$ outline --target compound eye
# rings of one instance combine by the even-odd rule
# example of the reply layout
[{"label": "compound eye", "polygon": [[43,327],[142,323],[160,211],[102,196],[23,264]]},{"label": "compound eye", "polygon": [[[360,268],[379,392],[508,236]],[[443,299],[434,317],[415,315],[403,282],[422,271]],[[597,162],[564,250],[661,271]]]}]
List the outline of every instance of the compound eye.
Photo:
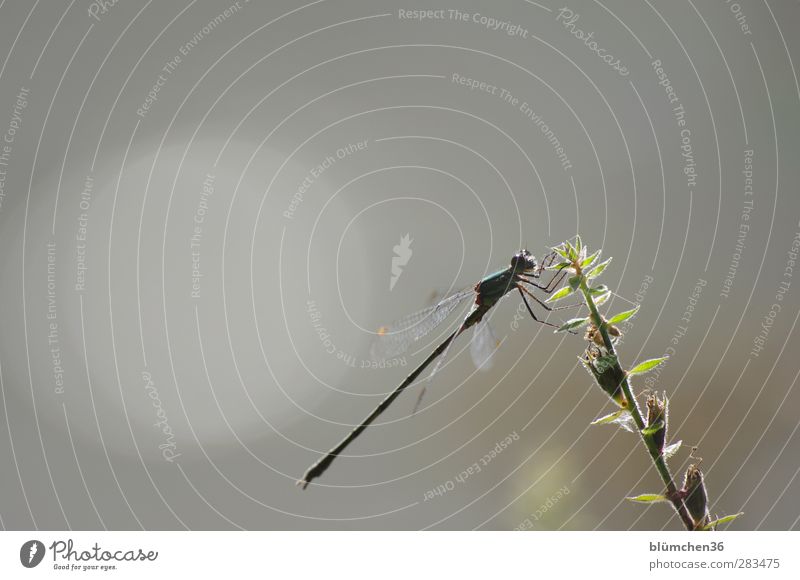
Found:
[{"label": "compound eye", "polygon": [[[517,254],[515,256],[516,264],[518,268],[524,271],[528,271],[536,269],[537,265],[535,257],[531,253],[526,250],[522,250]],[[512,260],[512,264],[515,264],[514,260]]]}]

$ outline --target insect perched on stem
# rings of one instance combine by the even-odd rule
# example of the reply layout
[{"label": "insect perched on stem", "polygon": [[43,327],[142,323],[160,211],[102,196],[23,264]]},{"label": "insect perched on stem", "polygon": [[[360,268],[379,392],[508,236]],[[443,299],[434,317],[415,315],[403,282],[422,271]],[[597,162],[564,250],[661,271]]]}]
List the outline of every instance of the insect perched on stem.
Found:
[{"label": "insect perched on stem", "polygon": [[540,265],[532,254],[526,250],[521,250],[512,257],[509,267],[485,277],[473,287],[454,294],[442,300],[436,305],[407,316],[388,326],[379,328],[376,349],[386,356],[393,356],[404,351],[415,341],[423,337],[444,321],[457,306],[469,298],[474,298],[472,306],[459,326],[399,385],[357,426],[337,445],[312,466],[298,483],[304,490],[312,480],[322,475],[338,455],[353,441],[438,357],[444,354],[430,376],[434,375],[444,359],[454,339],[472,326],[477,326],[470,346],[473,358],[478,366],[486,365],[497,341],[490,340],[491,332],[484,317],[499,300],[516,289],[534,321],[550,326],[557,326],[537,318],[528,301],[528,296],[548,311],[569,307],[550,307],[537,297],[532,290],[537,290],[550,295],[565,277],[566,271],[555,272],[546,284],[539,284],[542,272],[554,262],[556,253],[547,254]]}]

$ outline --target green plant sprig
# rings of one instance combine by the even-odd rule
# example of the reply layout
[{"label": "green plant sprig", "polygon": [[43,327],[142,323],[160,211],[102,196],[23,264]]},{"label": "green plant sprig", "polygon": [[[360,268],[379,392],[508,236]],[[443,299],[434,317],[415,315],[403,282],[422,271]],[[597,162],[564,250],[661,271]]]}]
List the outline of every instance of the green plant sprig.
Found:
[{"label": "green plant sprig", "polygon": [[647,397],[647,415],[643,415],[630,384],[629,377],[648,372],[663,363],[667,357],[647,360],[626,371],[620,366],[613,339],[621,335],[616,325],[636,315],[639,307],[617,314],[607,320],[599,313],[598,306],[610,296],[610,290],[604,285],[594,285],[593,281],[606,269],[611,259],[599,262],[600,249],[587,257],[587,249],[577,235],[574,244],[567,241],[552,249],[565,260],[551,267],[555,270],[568,270],[568,284],[549,298],[547,302],[554,302],[580,290],[589,311],[589,316],[568,320],[556,332],[588,327],[586,338],[590,343],[580,361],[594,377],[597,383],[618,407],[617,411],[596,420],[593,424],[615,423],[627,430],[638,432],[665,486],[664,493],[640,495],[626,499],[641,503],[670,502],[687,530],[714,530],[718,525],[734,520],[741,513],[712,520],[708,510],[708,498],[703,475],[698,465],[690,465],[686,472],[684,484],[679,490],[666,461],[680,449],[681,441],[666,446],[669,402],[665,395],[661,400],[655,393]]}]

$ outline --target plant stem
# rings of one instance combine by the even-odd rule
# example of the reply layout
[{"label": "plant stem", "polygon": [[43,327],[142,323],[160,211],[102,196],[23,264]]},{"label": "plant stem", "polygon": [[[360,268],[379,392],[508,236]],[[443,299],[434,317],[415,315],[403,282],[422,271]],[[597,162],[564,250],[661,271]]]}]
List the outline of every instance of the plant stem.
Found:
[{"label": "plant stem", "polygon": [[[660,476],[666,487],[666,496],[669,500],[680,517],[687,530],[692,531],[696,529],[694,521],[684,504],[683,499],[679,496],[677,488],[665,459],[653,440],[642,433],[645,426],[637,401],[633,393],[627,378],[627,374],[623,372],[623,378],[621,384],[621,388],[628,402],[628,409],[635,423],[640,436],[648,451]],[[617,366],[619,367],[619,361],[609,335],[605,321],[599,313],[588,287],[586,277],[578,270],[580,278],[580,289],[590,310],[592,321],[601,334],[605,347],[609,354],[615,357]]]}]

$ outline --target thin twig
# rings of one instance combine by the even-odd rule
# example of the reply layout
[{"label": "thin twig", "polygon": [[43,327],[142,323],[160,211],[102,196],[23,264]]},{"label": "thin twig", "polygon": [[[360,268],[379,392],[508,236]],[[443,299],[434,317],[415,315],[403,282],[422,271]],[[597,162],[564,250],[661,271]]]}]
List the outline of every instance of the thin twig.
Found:
[{"label": "thin twig", "polygon": [[670,503],[687,530],[714,530],[718,525],[734,520],[741,513],[712,520],[708,508],[708,497],[702,472],[697,465],[690,465],[686,472],[683,486],[679,489],[666,461],[680,447],[680,441],[666,447],[669,399],[652,394],[647,398],[647,415],[643,416],[628,376],[645,373],[662,363],[667,357],[647,360],[626,371],[621,367],[612,338],[621,335],[616,325],[636,314],[639,307],[623,312],[607,320],[598,312],[598,302],[614,293],[604,285],[590,285],[590,281],[602,274],[611,259],[597,263],[600,250],[587,257],[587,249],[576,235],[574,246],[568,241],[554,249],[565,261],[551,267],[556,270],[569,272],[568,285],[547,300],[555,302],[579,290],[590,312],[588,317],[571,319],[561,326],[556,331],[572,331],[582,326],[590,326],[586,337],[591,343],[581,361],[594,377],[598,384],[617,406],[618,411],[595,421],[594,423],[616,423],[628,430],[638,432],[665,487],[665,493],[639,495],[629,499],[639,502],[665,501]]}]

